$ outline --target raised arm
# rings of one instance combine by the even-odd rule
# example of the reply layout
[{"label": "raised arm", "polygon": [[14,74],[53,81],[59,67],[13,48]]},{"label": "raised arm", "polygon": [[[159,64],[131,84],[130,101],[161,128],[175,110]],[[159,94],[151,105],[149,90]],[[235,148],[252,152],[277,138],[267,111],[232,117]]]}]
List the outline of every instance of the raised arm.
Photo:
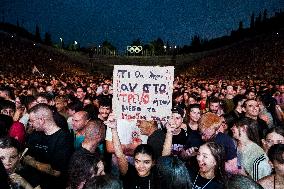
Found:
[{"label": "raised arm", "polygon": [[166,125],[167,132],[166,135],[163,147],[162,156],[167,156],[171,155],[172,146],[172,142],[174,127],[171,123],[167,122]]},{"label": "raised arm", "polygon": [[117,124],[113,114],[110,114],[107,121],[104,123],[111,129],[112,137],[113,149],[118,161],[118,166],[120,171],[122,175],[125,175],[127,173],[128,169],[128,162],[125,155],[124,155],[123,151],[119,138],[117,130]]}]

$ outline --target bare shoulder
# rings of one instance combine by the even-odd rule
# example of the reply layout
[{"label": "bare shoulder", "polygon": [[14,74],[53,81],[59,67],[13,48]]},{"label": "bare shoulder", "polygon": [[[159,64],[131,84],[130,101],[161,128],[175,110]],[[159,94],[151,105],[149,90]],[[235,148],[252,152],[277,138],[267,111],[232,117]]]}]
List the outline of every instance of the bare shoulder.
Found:
[{"label": "bare shoulder", "polygon": [[267,176],[257,181],[264,189],[271,189],[273,187],[274,181],[273,183],[274,179],[274,175],[271,175]]}]

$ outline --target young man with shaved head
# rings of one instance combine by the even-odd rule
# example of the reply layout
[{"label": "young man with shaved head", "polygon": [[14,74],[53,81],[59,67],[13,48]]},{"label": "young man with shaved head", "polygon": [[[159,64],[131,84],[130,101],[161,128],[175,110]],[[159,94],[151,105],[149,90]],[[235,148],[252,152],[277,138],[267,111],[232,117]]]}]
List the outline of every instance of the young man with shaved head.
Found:
[{"label": "young man with shaved head", "polygon": [[69,159],[73,152],[73,140],[71,134],[67,131],[58,127],[54,120],[52,111],[48,105],[44,104],[39,104],[30,109],[29,120],[30,124],[35,130],[27,139],[28,155],[23,157],[23,161],[26,166],[24,167],[23,172],[23,176],[31,185],[36,186],[40,185],[42,189],[59,188],[65,188],[66,180],[65,178]]}]

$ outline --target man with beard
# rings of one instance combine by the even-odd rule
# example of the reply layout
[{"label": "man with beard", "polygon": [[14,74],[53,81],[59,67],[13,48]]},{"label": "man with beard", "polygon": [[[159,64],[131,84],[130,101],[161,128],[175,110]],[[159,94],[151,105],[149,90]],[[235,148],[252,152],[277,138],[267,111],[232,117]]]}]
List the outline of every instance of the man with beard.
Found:
[{"label": "man with beard", "polygon": [[110,88],[109,84],[105,83],[102,85],[102,93],[97,96],[97,100],[100,102],[104,100],[111,100],[113,96],[112,95],[110,92]]},{"label": "man with beard", "polygon": [[102,121],[106,121],[111,111],[111,100],[109,99],[101,99],[103,100],[99,101],[99,113],[98,118],[102,120]]}]

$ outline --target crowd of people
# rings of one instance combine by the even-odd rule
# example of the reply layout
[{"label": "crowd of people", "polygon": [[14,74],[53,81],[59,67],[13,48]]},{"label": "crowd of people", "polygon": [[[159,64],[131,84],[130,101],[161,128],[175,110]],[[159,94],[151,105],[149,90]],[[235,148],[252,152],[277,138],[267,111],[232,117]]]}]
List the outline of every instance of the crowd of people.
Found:
[{"label": "crowd of people", "polygon": [[[172,109],[170,119],[165,122],[150,120],[126,120],[117,118],[113,111],[112,100],[113,94],[111,77],[86,74],[82,76],[75,74],[65,74],[66,64],[60,65],[60,61],[69,62],[64,58],[60,59],[60,55],[49,55],[47,51],[39,51],[38,54],[33,53],[34,61],[26,64],[25,57],[30,55],[28,51],[37,52],[33,43],[19,51],[22,55],[22,62],[15,61],[13,50],[16,42],[7,43],[2,41],[0,55],[5,61],[1,66],[0,89],[0,188],[75,189],[107,188],[116,189],[179,189],[237,189],[245,188],[260,189],[283,188],[284,181],[284,84],[278,76],[270,80],[260,77],[226,79],[219,77],[214,79],[210,76],[191,77],[187,74],[176,75],[173,84]],[[52,57],[48,66],[41,63],[42,58]],[[3,34],[5,39],[17,40],[9,34]],[[215,57],[209,60],[208,66],[214,66]],[[31,72],[34,66],[43,72]],[[246,75],[253,67],[247,67],[244,71]],[[199,72],[207,73],[205,69]],[[69,63],[70,69],[74,66]],[[229,69],[225,64],[224,69]],[[255,66],[252,62],[249,66]]]},{"label": "crowd of people", "polygon": [[184,66],[187,68],[182,67],[184,74],[186,74],[190,77],[224,79],[232,78],[236,79],[240,78],[251,79],[267,79],[272,80],[277,79],[283,80],[283,53],[284,39],[283,41],[284,31],[281,30],[268,35],[259,36],[254,39],[250,39],[244,40],[240,42],[227,47],[223,47],[223,49],[215,50],[211,52],[205,52],[205,55],[190,64],[192,66],[186,66],[187,62]]},{"label": "crowd of people", "polygon": [[32,70],[33,66],[37,67],[39,71],[45,71],[40,74],[52,75],[60,75],[63,73],[81,73],[84,66],[82,62],[75,61],[71,58],[61,52],[57,49],[40,44],[23,38],[14,34],[0,32],[0,56],[1,60],[0,69],[0,74],[7,73],[14,75],[29,75],[31,70]]},{"label": "crowd of people", "polygon": [[201,80],[180,75],[176,77],[173,84],[172,117],[166,122],[146,120],[127,120],[117,119],[112,112],[112,79],[92,76],[79,76],[54,78],[31,75],[32,78],[8,77],[1,77],[0,99],[0,135],[0,157],[5,169],[6,176],[9,187],[36,188],[97,188],[101,187],[126,188],[227,188],[234,186],[227,182],[236,182],[238,187],[245,186],[249,183],[256,188],[281,188],[284,181],[283,172],[284,153],[283,149],[284,143],[284,84],[257,80],[234,80]]}]

